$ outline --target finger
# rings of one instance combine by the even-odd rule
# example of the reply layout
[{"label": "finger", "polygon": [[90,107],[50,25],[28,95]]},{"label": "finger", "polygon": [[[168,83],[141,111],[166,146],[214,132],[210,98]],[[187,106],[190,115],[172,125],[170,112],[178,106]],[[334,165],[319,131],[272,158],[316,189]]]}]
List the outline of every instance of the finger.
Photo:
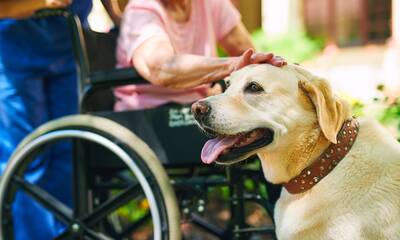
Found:
[{"label": "finger", "polygon": [[283,62],[283,65],[286,65],[287,63],[286,59],[282,58],[284,57],[278,56],[277,56],[279,60]]},{"label": "finger", "polygon": [[272,53],[256,53],[251,56],[251,62],[255,64],[258,63],[265,63],[270,61],[274,56]]},{"label": "finger", "polygon": [[273,59],[276,61],[285,61],[285,59],[279,56],[275,56]]},{"label": "finger", "polygon": [[242,58],[247,61],[249,61],[251,58],[253,54],[254,56],[254,50],[251,48],[247,50],[242,54]]},{"label": "finger", "polygon": [[275,66],[280,67],[286,65],[287,63],[285,59],[279,56],[275,56],[269,63]]},{"label": "finger", "polygon": [[278,60],[282,62],[282,66],[287,65],[287,61],[283,58],[281,58]]},{"label": "finger", "polygon": [[269,63],[274,66],[281,67],[283,64],[285,62],[279,59],[275,58],[273,59],[269,62]]},{"label": "finger", "polygon": [[251,64],[251,60],[250,60],[252,55],[254,54],[254,50],[253,49],[249,49],[245,51],[240,58],[239,62],[238,63],[235,68],[235,70],[238,70],[250,64]]},{"label": "finger", "polygon": [[283,61],[279,60],[276,60],[270,63],[275,66],[280,67],[284,65],[285,65],[287,64]]},{"label": "finger", "polygon": [[276,66],[280,67],[285,65],[285,62],[283,61],[277,61],[276,64]]}]

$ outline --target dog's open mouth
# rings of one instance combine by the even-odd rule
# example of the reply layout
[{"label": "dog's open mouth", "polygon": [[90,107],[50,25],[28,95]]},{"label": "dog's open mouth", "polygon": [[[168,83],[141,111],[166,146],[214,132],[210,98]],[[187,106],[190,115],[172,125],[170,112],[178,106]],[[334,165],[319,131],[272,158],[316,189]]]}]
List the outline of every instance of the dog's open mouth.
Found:
[{"label": "dog's open mouth", "polygon": [[265,146],[272,142],[274,134],[272,130],[263,128],[258,128],[251,131],[244,133],[240,133],[236,135],[230,136],[219,136],[206,142],[202,150],[201,154],[201,158],[204,163],[210,164],[216,161],[221,163],[225,163],[234,162],[238,159],[251,152],[257,149]]}]

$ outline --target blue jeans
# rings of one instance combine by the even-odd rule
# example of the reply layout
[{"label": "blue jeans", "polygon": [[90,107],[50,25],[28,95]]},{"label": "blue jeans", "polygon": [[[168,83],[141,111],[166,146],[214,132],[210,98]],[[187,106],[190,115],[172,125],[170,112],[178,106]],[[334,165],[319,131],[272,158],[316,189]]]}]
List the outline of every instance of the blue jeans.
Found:
[{"label": "blue jeans", "polygon": [[[18,143],[38,126],[50,120],[77,112],[78,100],[76,78],[77,74],[72,59],[66,63],[55,64],[45,69],[26,69],[22,71],[0,70],[0,168],[2,172],[8,160]],[[28,181],[38,185],[67,205],[72,206],[72,150],[70,144],[62,142],[37,158],[29,167],[25,176]],[[65,227],[49,212],[41,205],[22,192],[18,192],[13,207],[14,232],[16,240],[42,240],[51,239],[61,232]]]}]

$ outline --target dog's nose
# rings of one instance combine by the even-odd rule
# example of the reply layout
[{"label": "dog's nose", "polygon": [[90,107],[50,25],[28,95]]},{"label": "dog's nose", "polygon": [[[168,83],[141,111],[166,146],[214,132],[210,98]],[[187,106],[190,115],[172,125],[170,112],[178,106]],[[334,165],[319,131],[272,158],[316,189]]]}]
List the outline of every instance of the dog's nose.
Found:
[{"label": "dog's nose", "polygon": [[198,101],[193,104],[192,105],[191,109],[194,116],[196,120],[201,120],[208,116],[210,113],[211,108],[209,104],[205,101]]}]

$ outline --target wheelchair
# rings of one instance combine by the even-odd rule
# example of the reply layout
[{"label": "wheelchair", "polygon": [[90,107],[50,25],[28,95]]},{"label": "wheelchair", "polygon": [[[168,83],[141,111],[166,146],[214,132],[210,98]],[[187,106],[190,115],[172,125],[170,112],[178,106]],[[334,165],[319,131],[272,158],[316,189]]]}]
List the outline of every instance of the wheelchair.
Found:
[{"label": "wheelchair", "polygon": [[[265,186],[265,181],[257,163],[236,167],[203,166],[199,158],[201,148],[206,139],[195,126],[193,117],[190,112],[190,105],[169,104],[154,109],[138,111],[114,112],[112,88],[128,84],[146,83],[134,69],[115,69],[115,59],[114,55],[117,32],[97,33],[82,28],[78,18],[64,10],[47,10],[37,13],[37,17],[60,15],[65,16],[70,26],[79,79],[80,114],[65,117],[46,123],[38,128],[21,142],[11,157],[0,181],[0,240],[14,240],[13,213],[12,204],[19,192],[23,192],[47,209],[66,227],[55,239],[164,239],[175,240],[184,239],[181,230],[183,221],[187,221],[207,234],[203,239],[253,239],[256,234],[264,234],[275,240],[273,222],[260,226],[252,226],[245,220],[248,213],[247,204],[251,202],[263,207],[272,220],[274,195]],[[38,156],[61,142],[67,142],[73,149],[72,170],[73,201],[70,207],[38,185],[30,183],[25,174]],[[224,225],[204,216],[209,201],[207,193],[210,189],[221,187],[226,196],[228,216]],[[145,237],[139,237],[142,232],[148,233]],[[252,190],[245,186],[250,181]]]}]

